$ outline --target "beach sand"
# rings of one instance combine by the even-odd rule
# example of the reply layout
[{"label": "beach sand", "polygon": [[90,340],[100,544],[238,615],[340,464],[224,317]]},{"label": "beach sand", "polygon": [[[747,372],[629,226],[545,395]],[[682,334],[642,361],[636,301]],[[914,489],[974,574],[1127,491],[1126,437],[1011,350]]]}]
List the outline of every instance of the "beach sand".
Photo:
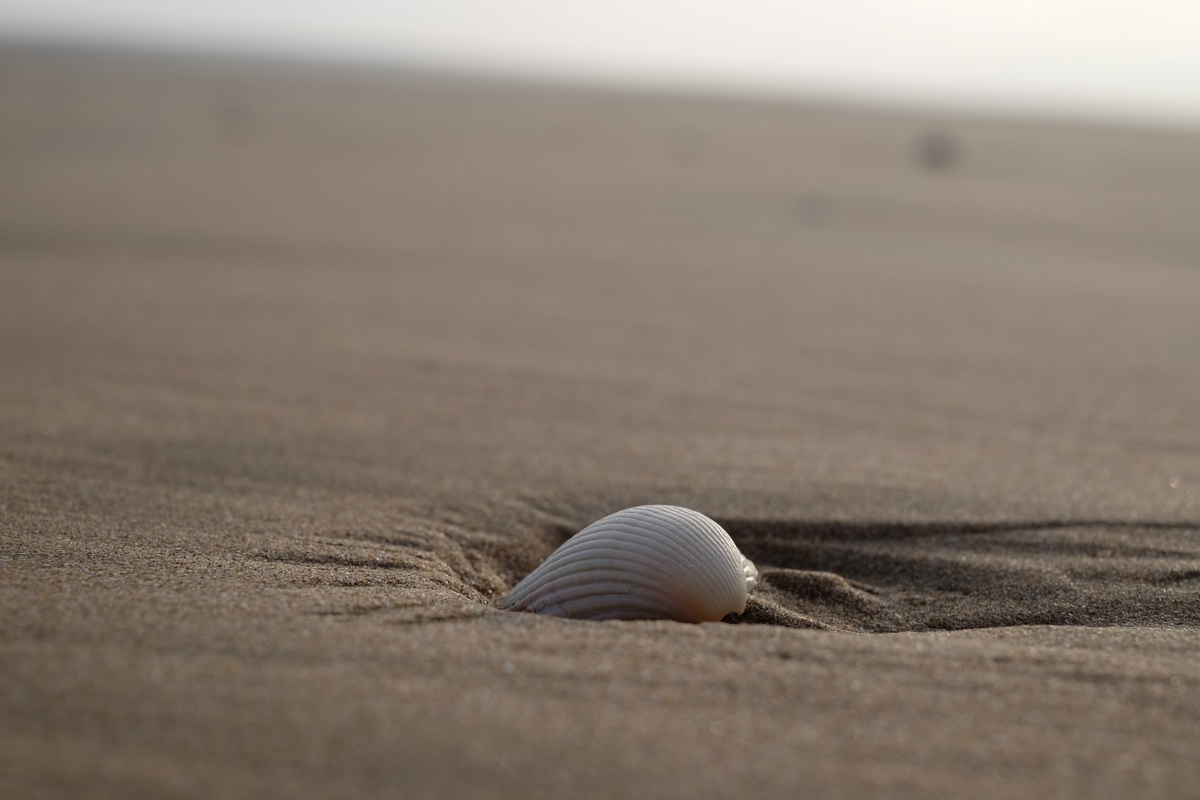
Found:
[{"label": "beach sand", "polygon": [[[1200,797],[1200,135],[457,80],[410,74],[8,50],[0,58],[0,795],[7,797]],[[719,520],[764,576],[744,615],[713,624],[567,621],[499,611],[495,601],[573,532],[613,510],[648,502],[683,504]]]}]

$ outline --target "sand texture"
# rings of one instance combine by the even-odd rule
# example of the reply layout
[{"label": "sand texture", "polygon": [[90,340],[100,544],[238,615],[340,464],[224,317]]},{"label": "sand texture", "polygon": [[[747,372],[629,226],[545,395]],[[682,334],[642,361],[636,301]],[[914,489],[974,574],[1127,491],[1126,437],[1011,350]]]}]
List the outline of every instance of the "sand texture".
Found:
[{"label": "sand texture", "polygon": [[[0,796],[5,798],[1200,797],[1200,135],[497,84],[379,73],[52,54],[0,50]],[[648,502],[683,504],[717,519],[763,573],[745,614],[718,624],[564,621],[498,610],[496,600],[573,532],[613,510]]]}]

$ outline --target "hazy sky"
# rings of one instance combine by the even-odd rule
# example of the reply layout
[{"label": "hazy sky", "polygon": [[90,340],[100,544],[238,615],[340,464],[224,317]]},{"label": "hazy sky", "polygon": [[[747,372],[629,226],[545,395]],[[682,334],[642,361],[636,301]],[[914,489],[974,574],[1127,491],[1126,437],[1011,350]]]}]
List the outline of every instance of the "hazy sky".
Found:
[{"label": "hazy sky", "polygon": [[851,99],[926,103],[1185,122],[1200,127],[1200,0],[794,0],[790,2],[687,0],[339,0],[0,0],[0,36],[116,41],[174,48],[212,48],[387,60],[484,70],[496,74],[529,74],[612,83],[847,97]]}]

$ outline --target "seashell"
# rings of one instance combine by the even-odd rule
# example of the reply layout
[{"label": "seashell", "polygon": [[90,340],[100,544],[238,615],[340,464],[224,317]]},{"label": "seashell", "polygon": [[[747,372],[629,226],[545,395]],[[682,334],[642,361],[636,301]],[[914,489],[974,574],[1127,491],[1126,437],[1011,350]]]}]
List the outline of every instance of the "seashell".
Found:
[{"label": "seashell", "polygon": [[727,532],[713,520],[693,510],[671,505],[644,505],[620,511],[596,521],[571,537],[499,602],[502,608],[579,619],[669,619],[687,622],[718,621],[728,613],[744,611],[748,594],[756,585],[758,573],[754,565],[741,554]]}]

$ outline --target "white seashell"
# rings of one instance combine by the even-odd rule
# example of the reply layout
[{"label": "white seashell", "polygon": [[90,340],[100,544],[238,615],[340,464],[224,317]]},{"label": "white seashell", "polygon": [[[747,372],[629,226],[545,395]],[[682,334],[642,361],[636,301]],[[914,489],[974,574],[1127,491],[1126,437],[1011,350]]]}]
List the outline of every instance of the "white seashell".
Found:
[{"label": "white seashell", "polygon": [[728,613],[744,611],[748,593],[756,586],[758,571],[738,550],[728,533],[710,518],[690,509],[666,505],[646,505],[620,511],[598,520],[571,537],[511,591],[499,604],[505,609],[580,619],[669,619],[687,622],[718,621]]}]

